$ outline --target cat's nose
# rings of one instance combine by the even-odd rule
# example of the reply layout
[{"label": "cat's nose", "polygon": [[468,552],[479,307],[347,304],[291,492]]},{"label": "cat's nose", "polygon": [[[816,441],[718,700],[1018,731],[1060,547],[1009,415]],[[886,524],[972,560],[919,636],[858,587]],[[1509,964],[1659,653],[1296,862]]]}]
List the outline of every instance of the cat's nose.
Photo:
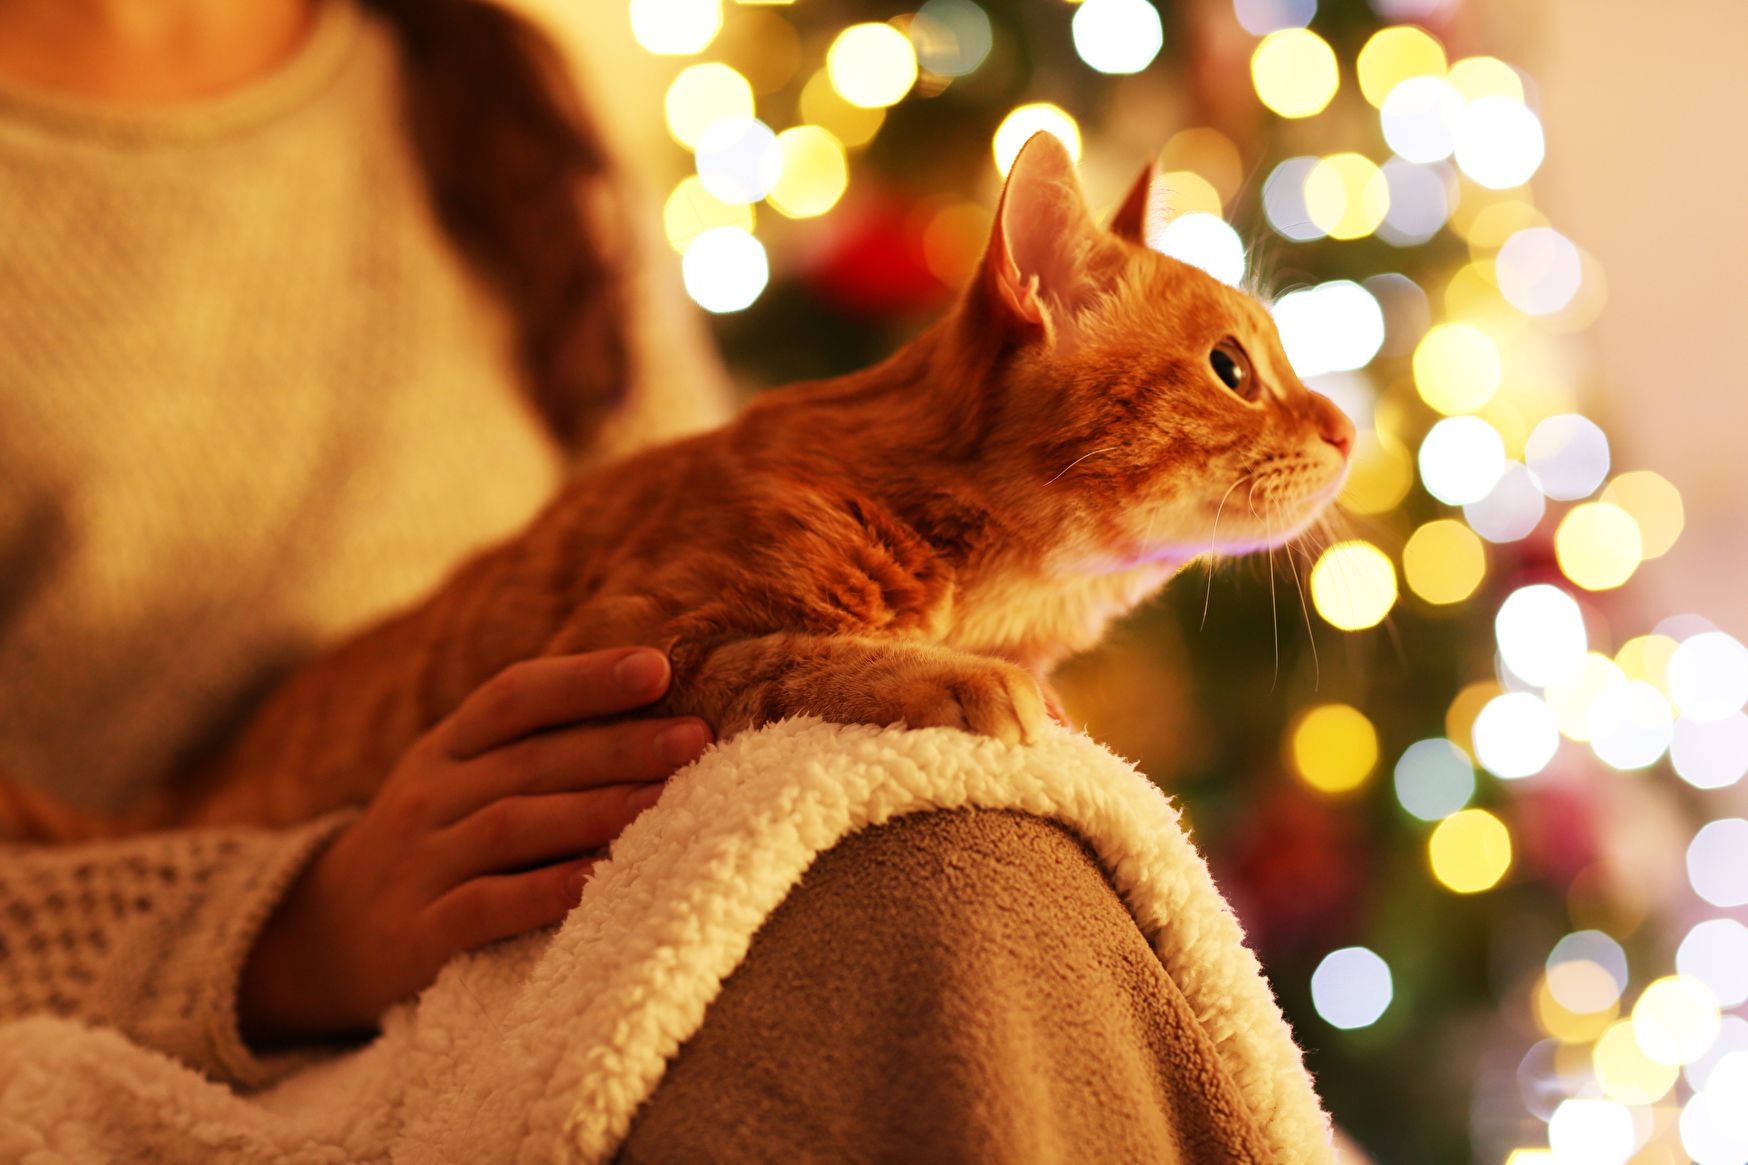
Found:
[{"label": "cat's nose", "polygon": [[1356,436],[1355,426],[1343,411],[1327,398],[1319,394],[1311,393],[1315,418],[1319,433],[1323,440],[1334,447],[1345,461],[1350,457]]}]

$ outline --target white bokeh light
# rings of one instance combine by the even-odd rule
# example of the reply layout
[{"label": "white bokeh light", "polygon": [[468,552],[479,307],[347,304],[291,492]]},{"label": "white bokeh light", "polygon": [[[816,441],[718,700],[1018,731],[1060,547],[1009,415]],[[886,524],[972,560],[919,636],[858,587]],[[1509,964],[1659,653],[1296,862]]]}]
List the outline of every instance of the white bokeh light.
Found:
[{"label": "white bokeh light", "polygon": [[944,76],[961,76],[975,71],[987,57],[993,45],[992,27],[985,11],[972,0],[928,0],[917,12],[910,26],[910,34],[920,65],[931,72]]},{"label": "white bokeh light", "polygon": [[716,35],[723,23],[719,0],[630,0],[629,12],[634,38],[649,52],[660,55],[688,55],[702,51]]},{"label": "white bokeh light", "polygon": [[1170,222],[1163,231],[1147,241],[1155,250],[1201,269],[1225,283],[1235,286],[1242,282],[1245,272],[1245,255],[1243,243],[1236,231],[1217,216],[1204,213],[1192,213],[1179,216]]},{"label": "white bokeh light", "polygon": [[1738,710],[1719,720],[1697,721],[1684,716],[1676,721],[1670,750],[1671,762],[1677,773],[1692,786],[1702,789],[1716,789],[1733,785],[1748,773],[1748,716]]},{"label": "white bokeh light", "polygon": [[1536,115],[1520,102],[1506,96],[1490,96],[1474,101],[1466,107],[1458,121],[1454,154],[1459,167],[1476,182],[1491,189],[1503,189],[1520,185],[1528,181],[1543,160],[1545,148],[1542,126]]},{"label": "white bokeh light", "polygon": [[1526,468],[1520,462],[1508,461],[1498,481],[1485,497],[1464,506],[1464,516],[1471,528],[1491,542],[1506,543],[1522,539],[1535,530],[1544,515],[1546,506],[1544,495],[1536,487]]},{"label": "white bokeh light", "polygon": [[737,227],[720,227],[701,233],[690,245],[681,261],[685,288],[693,300],[709,311],[720,313],[742,310],[756,300],[769,279],[768,263],[763,246],[747,232]]},{"label": "white bokeh light", "polygon": [[1487,770],[1504,779],[1519,779],[1539,773],[1552,759],[1559,746],[1560,735],[1555,715],[1544,702],[1532,694],[1518,692],[1496,697],[1483,707],[1472,728],[1472,739],[1478,760]]},{"label": "white bokeh light", "polygon": [[1578,500],[1592,494],[1607,477],[1611,463],[1608,439],[1599,426],[1581,415],[1569,413],[1549,417],[1537,424],[1525,444],[1525,462],[1533,480],[1545,495],[1556,500]]},{"label": "white bokeh light", "polygon": [[1570,1099],[1561,1103],[1549,1122],[1548,1136],[1554,1165],[1623,1165],[1633,1154],[1637,1146],[1633,1117],[1627,1106],[1615,1101],[1598,1099]]},{"label": "white bokeh light", "polygon": [[1263,199],[1266,216],[1271,226],[1276,232],[1293,241],[1308,241],[1324,237],[1328,233],[1312,221],[1305,198],[1305,181],[1322,159],[1311,156],[1300,156],[1285,160],[1275,167],[1264,184]]},{"label": "white bokeh light", "polygon": [[1394,246],[1413,246],[1422,243],[1438,232],[1449,218],[1451,207],[1447,167],[1443,165],[1421,165],[1398,157],[1388,160],[1381,169],[1389,192],[1389,208],[1375,234]]},{"label": "white bokeh light", "polygon": [[1385,331],[1382,309],[1371,293],[1352,281],[1340,280],[1288,293],[1274,304],[1273,313],[1285,352],[1296,373],[1303,378],[1328,372],[1356,369],[1369,363],[1383,343]]},{"label": "white bokeh light", "polygon": [[1682,1146],[1697,1165],[1741,1165],[1748,1160],[1748,1130],[1743,1129],[1738,1115],[1708,1092],[1700,1092],[1689,1099],[1682,1112],[1679,1123]]},{"label": "white bokeh light", "polygon": [[1584,664],[1589,645],[1582,612],[1575,600],[1562,589],[1548,584],[1536,584],[1515,590],[1502,604],[1495,618],[1496,641],[1506,664],[1514,674],[1533,685],[1543,687],[1559,683],[1574,675]]},{"label": "white bokeh light", "polygon": [[1380,110],[1381,127],[1386,141],[1397,154],[1411,162],[1428,163],[1448,158],[1455,148],[1457,125],[1465,108],[1462,97],[1443,80],[1432,75],[1405,79],[1391,90]]},{"label": "white bokeh light", "polygon": [[1377,391],[1365,374],[1350,369],[1301,377],[1308,388],[1328,398],[1360,429],[1372,428],[1375,422]]},{"label": "white bokeh light", "polygon": [[992,146],[999,172],[1005,176],[1025,143],[1036,133],[1049,132],[1064,144],[1072,158],[1078,162],[1081,156],[1082,142],[1077,123],[1063,110],[1051,103],[1032,103],[1017,107],[999,124],[993,139]]},{"label": "white bokeh light", "polygon": [[1556,995],[1556,1000],[1572,1010],[1581,1012],[1596,1011],[1617,999],[1629,984],[1629,970],[1626,955],[1618,942],[1601,931],[1583,930],[1566,935],[1555,945],[1544,964],[1549,973],[1566,963],[1587,962],[1601,969],[1612,983],[1612,995],[1595,1007],[1574,1006],[1586,1000],[1574,1000],[1570,1003]]},{"label": "white bokeh light", "polygon": [[1723,1007],[1734,1007],[1748,1001],[1748,927],[1733,919],[1721,918],[1704,921],[1691,928],[1676,952],[1676,966],[1679,973],[1705,983]]},{"label": "white bokeh light", "polygon": [[1314,1005],[1319,1015],[1333,1026],[1345,1029],[1365,1027],[1375,1022],[1388,1007],[1393,997],[1393,985],[1390,970],[1384,960],[1366,947],[1342,948],[1325,956],[1312,975],[1311,988]]},{"label": "white bokeh light", "polygon": [[1260,37],[1285,29],[1306,27],[1317,12],[1317,0],[1233,0],[1234,13],[1241,26],[1254,36]]},{"label": "white bokeh light", "polygon": [[1738,1015],[1726,1015],[1721,1018],[1718,1036],[1705,1054],[1683,1066],[1682,1071],[1690,1086],[1697,1091],[1706,1088],[1711,1072],[1723,1059],[1732,1053],[1748,1053],[1748,1020]]},{"label": "white bokeh light", "polygon": [[1686,862],[1690,883],[1697,894],[1712,905],[1725,908],[1748,904],[1748,822],[1741,818],[1726,818],[1708,823],[1697,832],[1686,853]]},{"label": "white bokeh light", "polygon": [[1748,700],[1748,649],[1725,632],[1711,631],[1691,636],[1682,642],[1671,657],[1665,671],[1665,682],[1671,699],[1683,717],[1702,723],[1720,721],[1739,711]]},{"label": "white bokeh light", "polygon": [[1560,233],[1544,226],[1517,231],[1507,239],[1495,257],[1495,275],[1501,294],[1513,306],[1530,315],[1549,315],[1563,310],[1577,293],[1582,281],[1583,262],[1578,248]]},{"label": "white bokeh light", "polygon": [[762,122],[755,118],[738,115],[720,118],[711,124],[697,140],[696,170],[707,192],[722,202],[732,205],[745,205],[765,198],[783,176],[783,156],[776,135]]},{"label": "white bokeh light", "polygon": [[1432,738],[1409,745],[1394,769],[1394,787],[1399,802],[1408,812],[1424,821],[1438,821],[1465,808],[1475,791],[1475,773],[1467,755],[1447,738]]},{"label": "white bokeh light", "polygon": [[1097,71],[1109,74],[1132,74],[1140,71],[1153,61],[1163,44],[1163,29],[1158,11],[1146,0],[1083,0],[1072,19],[1071,32],[1076,50],[1084,62]]},{"label": "white bokeh light", "polygon": [[1664,696],[1650,684],[1639,681],[1627,681],[1609,686],[1592,702],[1586,718],[1591,747],[1597,756],[1612,767],[1621,770],[1644,768],[1656,762],[1668,748],[1673,736],[1674,714]]},{"label": "white bokeh light", "polygon": [[1424,487],[1437,499],[1451,505],[1463,505],[1483,499],[1498,482],[1506,464],[1504,445],[1499,434],[1486,421],[1474,416],[1448,417],[1434,425],[1424,438],[1419,451],[1418,462]]}]

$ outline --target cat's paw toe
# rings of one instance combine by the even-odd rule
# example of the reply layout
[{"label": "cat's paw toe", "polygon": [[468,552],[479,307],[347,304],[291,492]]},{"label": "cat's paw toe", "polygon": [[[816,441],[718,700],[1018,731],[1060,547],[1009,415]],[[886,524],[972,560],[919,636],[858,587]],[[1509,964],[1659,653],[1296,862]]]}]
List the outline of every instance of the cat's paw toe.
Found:
[{"label": "cat's paw toe", "polygon": [[932,677],[906,698],[902,720],[911,727],[953,727],[992,737],[1010,745],[1035,743],[1041,736],[1049,716],[1037,683],[1030,674],[1013,665],[994,661],[981,661],[947,675]]}]

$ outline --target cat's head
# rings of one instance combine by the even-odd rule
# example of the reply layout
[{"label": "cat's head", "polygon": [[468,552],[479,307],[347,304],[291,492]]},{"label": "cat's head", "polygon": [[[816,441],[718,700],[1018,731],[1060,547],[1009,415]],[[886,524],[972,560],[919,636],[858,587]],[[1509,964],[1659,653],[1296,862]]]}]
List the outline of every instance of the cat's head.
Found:
[{"label": "cat's head", "polygon": [[968,356],[964,382],[984,381],[963,403],[962,424],[976,430],[981,462],[999,469],[991,485],[1006,507],[1023,508],[1050,525],[1053,553],[1085,567],[1186,559],[1208,552],[1236,553],[1284,542],[1313,522],[1341,489],[1354,439],[1354,427],[1330,400],[1308,390],[1289,364],[1270,313],[1253,296],[1145,245],[1149,221],[1158,222],[1163,204],[1150,167],[1107,227],[1093,220],[1068,151],[1052,136],[1038,133],[1021,150],[1010,171],[984,260],[954,315],[955,342]]}]

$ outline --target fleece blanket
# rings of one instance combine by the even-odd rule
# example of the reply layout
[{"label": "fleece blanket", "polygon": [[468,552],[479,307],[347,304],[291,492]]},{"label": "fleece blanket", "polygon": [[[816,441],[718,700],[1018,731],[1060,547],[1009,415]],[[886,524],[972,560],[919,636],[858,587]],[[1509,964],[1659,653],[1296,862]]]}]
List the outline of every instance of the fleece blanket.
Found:
[{"label": "fleece blanket", "polygon": [[37,1165],[138,1160],[246,1165],[359,1162],[596,1165],[609,1160],[679,1046],[698,1029],[724,978],[739,964],[760,925],[820,853],[862,827],[927,809],[1014,809],[1062,821],[1090,843],[1136,921],[1214,1044],[1279,1165],[1332,1165],[1331,1135],[1297,1051],[1255,959],[1165,797],[1132,767],[1083,736],[1055,728],[1038,744],[1021,748],[943,728],[915,731],[832,725],[804,718],[735,737],[674,778],[660,803],[627,829],[563,926],[456,959],[416,1002],[393,1009],[372,1045],[302,1071],[268,1090],[244,1097],[116,1034],[44,1016],[0,1026],[0,1161]]}]

